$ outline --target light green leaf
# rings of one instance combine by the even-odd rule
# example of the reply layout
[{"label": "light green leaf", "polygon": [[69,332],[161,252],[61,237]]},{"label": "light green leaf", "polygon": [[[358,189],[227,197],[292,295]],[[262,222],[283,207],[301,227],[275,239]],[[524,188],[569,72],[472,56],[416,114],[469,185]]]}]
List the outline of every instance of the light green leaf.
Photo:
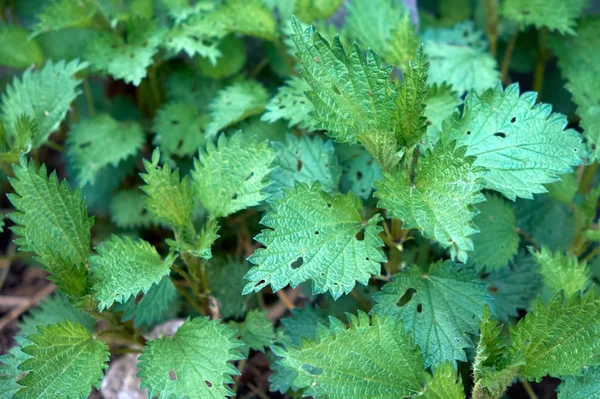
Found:
[{"label": "light green leaf", "polygon": [[33,251],[51,275],[51,280],[55,281],[64,292],[73,295],[83,295],[86,290],[87,271],[83,266],[88,255],[90,242],[90,231],[95,219],[88,216],[80,190],[73,192],[65,181],[60,184],[54,171],[49,177],[44,164],[38,171],[32,161],[28,164],[23,156],[20,164],[13,167],[15,177],[9,180],[16,194],[7,194],[16,211],[8,216],[16,225],[11,229],[19,237],[15,241],[21,251]]},{"label": "light green leaf", "polygon": [[481,92],[497,83],[500,77],[495,59],[487,51],[487,42],[484,37],[484,33],[478,30],[472,21],[466,21],[449,28],[434,28],[426,30],[421,37],[425,47],[425,52],[430,62],[429,75],[429,84],[437,84],[448,83],[461,94],[473,88],[476,92]]},{"label": "light green leaf", "polygon": [[0,27],[0,42],[4,44],[0,48],[0,65],[15,68],[25,68],[34,65],[41,65],[44,60],[44,56],[39,44],[35,39],[28,40],[29,31],[25,28],[19,25],[3,24]]},{"label": "light green leaf", "polygon": [[471,91],[466,98],[464,112],[460,119],[444,130],[443,135],[446,140],[457,140],[458,146],[467,146],[466,155],[477,157],[473,165],[483,167],[489,171],[483,175],[486,188],[498,191],[508,198],[513,200],[518,197],[531,199],[534,194],[547,192],[543,185],[559,180],[559,174],[570,173],[573,167],[582,164],[580,150],[581,137],[577,132],[570,129],[564,130],[568,122],[564,115],[551,112],[551,106],[543,103],[535,104],[537,95],[534,91],[519,95],[519,84],[510,85],[504,91],[499,83],[495,88],[486,91],[480,95]]},{"label": "light green leaf", "polygon": [[153,246],[141,239],[136,240],[126,237],[112,236],[110,240],[104,242],[95,248],[98,254],[89,257],[89,261],[92,270],[97,279],[96,283],[93,288],[95,298],[99,303],[98,307],[101,311],[110,307],[115,302],[124,303],[132,296],[136,296],[140,291],[146,293],[154,283],[158,283],[165,276],[169,275],[170,267],[174,260],[174,256],[170,254],[163,261]]},{"label": "light green leaf", "polygon": [[561,290],[567,299],[579,292],[584,292],[590,283],[589,269],[585,261],[580,265],[578,259],[575,255],[568,253],[564,253],[561,251],[553,252],[542,244],[541,250],[537,251],[532,249],[530,251],[539,265],[539,272],[542,276],[544,287],[541,293],[542,298],[548,300]]},{"label": "light green leaf", "polygon": [[0,117],[9,138],[15,138],[19,119],[23,115],[30,117],[38,126],[37,134],[30,140],[34,148],[41,146],[47,139],[49,135],[57,129],[66,115],[72,101],[81,93],[77,88],[81,80],[73,78],[76,73],[87,67],[87,63],[80,63],[77,59],[68,63],[61,61],[55,63],[48,61],[41,70],[27,69],[21,78],[15,78],[7,88],[2,97],[0,111]]},{"label": "light green leaf", "polygon": [[217,12],[220,19],[226,23],[228,31],[254,37],[265,40],[276,41],[278,36],[277,31],[277,23],[274,15],[270,9],[265,5],[263,0],[229,0],[220,4]]},{"label": "light green leaf", "polygon": [[[274,292],[288,285],[295,287],[306,280],[312,280],[312,293],[317,294],[329,291],[335,300],[345,293],[347,294],[355,287],[356,281],[366,286],[371,275],[378,275],[385,258],[378,247],[384,245],[378,235],[383,230],[378,224],[382,217],[378,214],[365,221],[361,200],[352,194],[331,196],[322,191],[318,183],[309,186],[298,182],[294,187],[285,190],[282,197],[270,201],[271,209],[260,222],[268,228],[264,230],[254,239],[267,247],[258,249],[247,259],[256,266],[251,269],[245,277],[249,282],[244,289],[244,293],[257,292],[269,284]],[[362,232],[365,236],[359,240],[356,235]]]},{"label": "light green leaf", "polygon": [[135,122],[120,123],[107,114],[102,114],[82,120],[72,128],[66,143],[67,147],[67,155],[74,168],[78,183],[82,186],[87,183],[94,184],[98,174],[104,168],[110,165],[115,167],[122,161],[131,156],[135,156],[145,142],[145,136],[141,126]]},{"label": "light green leaf", "polygon": [[405,331],[413,334],[416,342],[424,353],[426,365],[436,365],[444,362],[467,361],[464,349],[473,347],[470,335],[477,332],[478,322],[481,318],[483,305],[492,305],[492,298],[487,291],[487,286],[477,278],[477,274],[473,269],[460,266],[450,261],[440,261],[431,265],[427,272],[416,266],[410,266],[400,273],[392,276],[392,281],[384,286],[374,297],[377,303],[372,312],[394,316],[395,319],[403,321]]},{"label": "light green leaf", "polygon": [[171,102],[160,108],[154,121],[153,128],[156,134],[152,144],[159,146],[162,152],[169,156],[173,155],[182,156],[193,155],[198,149],[206,144],[206,140],[204,136],[205,129],[210,119],[208,115],[200,113],[193,104],[182,102]]},{"label": "light green leaf", "polygon": [[458,113],[458,107],[463,103],[461,99],[450,85],[443,83],[439,85],[435,84],[429,88],[425,100],[426,107],[424,113],[427,120],[427,130],[425,135],[422,139],[424,149],[432,148],[435,143],[436,144],[441,134],[443,127],[443,122],[456,113]]},{"label": "light green leaf", "polygon": [[123,312],[122,321],[132,320],[135,327],[142,325],[150,326],[161,321],[170,308],[177,295],[177,290],[170,278],[165,276],[159,282],[152,285],[151,287],[141,298],[131,297],[127,302],[120,306],[118,310]]},{"label": "light green leaf", "polygon": [[501,12],[503,16],[521,25],[522,30],[529,25],[533,25],[539,29],[546,27],[552,31],[556,31],[562,34],[575,34],[576,20],[588,3],[588,0],[572,0],[568,1],[556,0],[505,0],[502,4],[502,8]]},{"label": "light green leaf", "polygon": [[583,375],[579,376],[579,375],[563,377],[563,381],[558,388],[558,399],[592,399],[600,395],[600,367],[592,367],[588,368],[584,368]]},{"label": "light green leaf", "polygon": [[301,182],[309,185],[316,181],[320,183],[323,190],[329,194],[337,194],[341,173],[341,169],[334,148],[333,143],[329,140],[325,141],[318,136],[311,137],[305,134],[299,138],[288,133],[285,143],[275,142],[271,145],[278,155],[272,163],[276,168],[269,174],[274,183],[267,189],[275,195],[280,195],[283,189],[294,186],[295,182]]},{"label": "light green leaf", "polygon": [[200,73],[205,76],[215,79],[222,79],[234,76],[242,70],[246,63],[247,58],[243,39],[239,38],[231,33],[218,42],[218,50],[221,54],[214,65],[209,58],[198,58],[196,65],[197,65]]},{"label": "light green leaf", "polygon": [[27,337],[34,343],[22,349],[25,353],[32,356],[18,367],[22,370],[30,372],[17,382],[25,387],[15,394],[14,398],[52,398],[69,396],[74,397],[85,397],[90,394],[92,385],[98,388],[104,372],[108,367],[109,353],[107,343],[91,336],[88,330],[81,325],[67,320],[47,327],[39,326],[39,333]]},{"label": "light green leaf", "polygon": [[443,248],[450,248],[451,256],[463,262],[467,261],[467,251],[473,251],[473,242],[470,236],[478,231],[472,220],[477,212],[474,204],[484,201],[485,197],[480,193],[482,172],[478,169],[471,166],[472,158],[465,158],[463,149],[455,149],[453,144],[445,145],[440,144],[420,158],[413,175],[407,171],[398,171],[384,174],[384,180],[374,183],[377,188],[375,195],[379,200],[378,207],[386,209],[389,217],[402,220],[404,229],[418,228],[424,236],[438,241]]},{"label": "light green leaf", "polygon": [[237,328],[241,341],[246,345],[240,349],[246,358],[250,349],[264,353],[266,348],[268,348],[275,336],[273,323],[266,318],[266,311],[256,309],[250,311],[246,316],[244,323],[232,323],[232,327]]},{"label": "light green leaf", "polygon": [[[321,329],[317,341],[303,341],[302,347],[290,346],[285,348],[277,347],[271,348],[279,358],[275,377],[282,373],[293,373],[292,386],[293,390],[304,389],[303,396],[337,399],[353,397],[380,399],[407,396],[419,393],[424,365],[422,356],[415,347],[412,336],[403,334],[402,324],[396,322],[390,317],[382,317],[376,314],[371,321],[365,313],[359,311],[358,316],[348,315],[350,325],[349,329],[339,320],[331,318],[331,330]],[[382,362],[381,355],[385,354],[386,360]]]},{"label": "light green leaf", "polygon": [[83,27],[88,26],[98,9],[97,0],[52,0],[46,2],[40,13],[37,15],[38,23],[32,28],[33,32],[30,37],[34,37],[44,32],[54,31],[70,27]]},{"label": "light green leaf", "polygon": [[192,174],[196,196],[213,217],[223,217],[243,209],[257,205],[267,197],[263,190],[268,186],[266,178],[272,170],[270,166],[275,155],[265,142],[259,144],[252,140],[247,140],[240,132],[228,138],[224,135],[220,136],[216,146],[209,141],[205,150],[200,152],[199,159],[194,161],[194,168]]},{"label": "light green leaf", "polygon": [[300,20],[310,22],[316,19],[327,19],[333,15],[343,2],[343,0],[295,0],[295,12]]},{"label": "light green leaf", "polygon": [[247,80],[235,83],[219,91],[210,104],[210,112],[211,120],[207,126],[205,133],[207,137],[214,137],[218,132],[227,127],[235,124],[253,115],[259,114],[263,112],[269,100],[268,94],[261,84],[252,80]]},{"label": "light green leaf", "polygon": [[230,376],[241,374],[230,362],[244,358],[236,349],[243,344],[235,338],[235,329],[204,317],[188,319],[177,331],[173,337],[161,338],[150,341],[144,348],[140,360],[138,377],[142,378],[141,389],[149,387],[149,396],[153,397],[157,395],[162,398],[175,397],[186,397],[190,399],[222,398],[231,396],[235,393],[225,385],[233,382]]},{"label": "light green leaf", "polygon": [[270,100],[266,107],[266,111],[261,118],[261,120],[272,123],[279,120],[283,119],[288,121],[288,126],[291,127],[297,125],[301,129],[306,129],[309,131],[313,131],[317,130],[317,121],[313,118],[314,106],[308,99],[305,93],[311,88],[305,80],[297,76],[291,76],[285,83],[285,85],[280,87],[277,94]]},{"label": "light green leaf", "polygon": [[121,190],[112,195],[110,206],[110,211],[111,221],[116,224],[119,228],[128,229],[133,229],[148,226],[152,221],[152,216],[145,210],[145,197],[142,192],[136,189],[131,190]]},{"label": "light green leaf", "polygon": [[374,181],[382,179],[381,168],[379,164],[367,150],[361,145],[338,144],[335,148],[340,160],[342,169],[341,184],[342,192],[345,193],[351,191],[356,195],[366,199],[370,198],[374,188]]},{"label": "light green leaf", "polygon": [[452,363],[443,363],[433,370],[433,376],[430,376],[427,372],[425,375],[425,388],[422,395],[418,396],[419,398],[428,399],[464,399],[466,398],[460,374],[458,376]]},{"label": "light green leaf", "polygon": [[487,271],[498,270],[507,267],[517,253],[519,244],[519,237],[516,230],[516,218],[515,213],[511,206],[502,198],[496,195],[486,195],[486,201],[476,205],[480,212],[473,220],[478,227],[480,232],[472,237],[474,247],[474,251],[470,254],[469,261],[478,270],[486,269]]}]

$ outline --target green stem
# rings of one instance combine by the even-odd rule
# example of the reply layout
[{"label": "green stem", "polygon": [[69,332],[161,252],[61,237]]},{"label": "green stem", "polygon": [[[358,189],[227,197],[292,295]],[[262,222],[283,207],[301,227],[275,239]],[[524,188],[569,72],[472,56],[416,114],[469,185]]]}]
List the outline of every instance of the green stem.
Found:
[{"label": "green stem", "polygon": [[538,31],[538,53],[536,59],[536,63],[534,72],[533,85],[533,90],[538,93],[538,101],[542,100],[541,99],[542,95],[543,84],[548,55],[547,47],[548,37],[548,29],[544,27]]},{"label": "green stem", "polygon": [[497,48],[497,30],[498,14],[497,10],[498,6],[498,0],[485,0],[486,27],[486,33],[489,43],[489,50],[492,56],[492,57],[496,58]]},{"label": "green stem", "polygon": [[83,86],[89,114],[91,116],[95,115],[96,112],[94,104],[92,92],[89,83],[87,76],[83,78]]},{"label": "green stem", "polygon": [[530,399],[537,399],[537,396],[533,390],[531,386],[526,380],[521,380],[522,384]]},{"label": "green stem", "polygon": [[584,173],[580,182],[578,193],[582,195],[586,194],[590,189],[592,185],[599,166],[599,163],[596,161],[590,165],[586,166]]},{"label": "green stem", "polygon": [[509,84],[509,76],[508,74],[511,60],[516,41],[518,35],[519,29],[517,28],[509,40],[504,55],[501,67],[501,81],[505,84]]}]

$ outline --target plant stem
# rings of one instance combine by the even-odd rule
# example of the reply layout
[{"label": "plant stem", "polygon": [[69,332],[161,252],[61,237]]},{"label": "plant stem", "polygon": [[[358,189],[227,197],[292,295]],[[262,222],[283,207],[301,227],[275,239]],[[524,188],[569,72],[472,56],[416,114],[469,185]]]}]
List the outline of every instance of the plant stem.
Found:
[{"label": "plant stem", "polygon": [[148,77],[150,90],[153,98],[154,109],[159,108],[161,103],[161,95],[160,90],[158,85],[157,74],[157,69],[158,69],[157,65],[152,65],[148,71]]},{"label": "plant stem", "polygon": [[589,191],[593,183],[594,178],[598,169],[599,165],[597,161],[586,167],[580,182],[578,193],[581,195],[583,195]]},{"label": "plant stem", "polygon": [[537,396],[531,386],[526,380],[521,380],[522,384],[530,399],[537,399]]},{"label": "plant stem", "polygon": [[65,147],[59,144],[54,142],[54,141],[49,140],[45,142],[44,145],[45,146],[54,150],[58,152],[64,153],[65,151]]},{"label": "plant stem", "polygon": [[84,92],[87,104],[88,110],[89,115],[91,116],[95,115],[96,112],[94,104],[92,92],[89,83],[87,76],[83,78],[83,84]]},{"label": "plant stem", "polygon": [[496,58],[497,48],[497,30],[498,14],[497,10],[498,4],[498,0],[485,0],[486,27],[486,33],[489,43],[489,50],[492,57]]},{"label": "plant stem", "polygon": [[541,100],[545,70],[548,56],[547,51],[548,29],[544,27],[538,31],[538,51],[537,55],[533,81],[533,90],[538,93],[538,101]]},{"label": "plant stem", "polygon": [[507,45],[504,55],[501,67],[501,80],[505,85],[510,83],[508,74],[512,55],[515,45],[519,30],[520,29],[516,28]]}]

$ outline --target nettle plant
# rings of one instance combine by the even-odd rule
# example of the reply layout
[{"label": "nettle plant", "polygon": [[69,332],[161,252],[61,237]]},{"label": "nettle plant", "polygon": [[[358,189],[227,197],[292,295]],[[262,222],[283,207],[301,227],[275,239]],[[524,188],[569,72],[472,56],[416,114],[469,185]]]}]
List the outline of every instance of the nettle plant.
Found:
[{"label": "nettle plant", "polygon": [[[416,10],[393,0],[299,0],[151,1],[56,0],[1,3],[0,62],[4,75],[15,72],[0,100],[0,160],[6,215],[0,222],[9,246],[5,260],[15,261],[14,248],[25,253],[19,262],[42,267],[58,291],[21,320],[15,346],[0,358],[1,397],[30,398],[87,397],[122,353],[140,354],[137,374],[150,397],[177,398],[267,397],[366,398],[500,398],[513,383],[531,395],[542,379],[560,378],[559,399],[600,396],[600,300],[598,293],[597,164],[600,135],[600,18],[582,15],[586,0],[423,1]],[[173,336],[151,335],[154,326],[176,318],[186,319]],[[536,92],[571,117],[555,112]]]}]

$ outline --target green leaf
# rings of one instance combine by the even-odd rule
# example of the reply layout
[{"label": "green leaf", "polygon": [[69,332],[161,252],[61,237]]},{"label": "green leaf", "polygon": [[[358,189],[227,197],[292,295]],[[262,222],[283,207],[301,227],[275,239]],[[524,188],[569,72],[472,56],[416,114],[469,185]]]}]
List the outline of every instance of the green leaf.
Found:
[{"label": "green leaf", "polygon": [[444,83],[439,85],[435,84],[429,88],[425,100],[426,107],[424,113],[427,120],[427,128],[425,136],[422,138],[424,149],[431,148],[437,143],[443,129],[443,122],[452,116],[453,114],[458,113],[458,107],[463,103],[461,99],[450,85]]},{"label": "green leaf", "polygon": [[21,362],[21,359],[14,353],[17,351],[21,352],[18,346],[12,348],[9,352],[0,356],[0,395],[7,398],[12,398],[16,392],[20,390],[23,387],[17,383],[17,379],[21,376],[22,372],[17,368]]},{"label": "green leaf", "polygon": [[233,84],[219,91],[210,104],[210,112],[211,120],[206,127],[205,133],[208,138],[216,136],[217,133],[227,127],[235,124],[253,115],[259,114],[263,112],[269,100],[268,94],[263,86],[258,82],[251,80],[245,80]]},{"label": "green leaf", "polygon": [[280,195],[283,189],[294,186],[295,182],[301,182],[309,185],[316,181],[320,183],[322,189],[329,194],[337,194],[341,173],[341,169],[334,148],[333,143],[329,140],[325,141],[318,136],[311,137],[305,134],[299,138],[288,133],[285,143],[277,142],[272,143],[273,150],[277,151],[277,156],[273,162],[274,170],[269,174],[274,183],[267,189],[275,195]]},{"label": "green leaf", "polygon": [[233,382],[230,376],[241,374],[230,362],[244,358],[237,349],[243,344],[235,338],[235,329],[204,317],[187,320],[177,331],[173,337],[161,338],[150,341],[144,348],[140,360],[138,377],[142,378],[141,389],[148,388],[150,397],[186,397],[190,399],[219,398],[232,396],[234,392],[225,385]]},{"label": "green leaf", "polygon": [[563,381],[558,388],[558,399],[592,399],[600,394],[600,367],[592,367],[588,368],[584,368],[583,375],[579,376],[579,375],[563,377]]},{"label": "green leaf", "polygon": [[39,44],[36,40],[28,40],[29,31],[25,28],[18,25],[2,24],[0,27],[0,42],[4,44],[0,49],[0,65],[15,68],[25,68],[34,65],[41,65],[44,60],[44,56]]},{"label": "green leaf", "polygon": [[89,25],[98,8],[97,0],[52,0],[44,3],[46,3],[39,14],[36,15],[38,22],[32,29],[31,37],[34,37],[44,32],[55,31],[70,27],[84,27]]},{"label": "green leaf", "polygon": [[154,247],[142,239],[135,240],[127,237],[112,236],[110,240],[104,242],[95,248],[98,254],[89,257],[89,261],[92,270],[97,279],[96,283],[93,288],[95,298],[99,303],[98,307],[101,311],[110,307],[115,302],[124,303],[132,296],[136,296],[140,291],[146,293],[154,283],[158,283],[165,276],[169,275],[170,267],[174,260],[174,256],[170,254],[163,261]]},{"label": "green leaf", "polygon": [[411,22],[409,12],[399,3],[392,0],[375,1],[371,0],[356,0],[346,5],[348,12],[345,27],[349,32],[363,47],[370,48],[381,56],[386,62],[406,71],[418,45],[418,40],[415,34],[415,29]]},{"label": "green leaf", "polygon": [[339,156],[342,169],[341,184],[343,194],[351,190],[356,195],[365,199],[369,199],[374,189],[374,182],[382,178],[381,168],[379,164],[367,150],[361,145],[338,144],[336,147],[336,152]]},{"label": "green leaf", "polygon": [[327,317],[328,313],[316,307],[313,307],[308,304],[303,308],[294,308],[291,312],[293,316],[281,319],[281,323],[285,329],[284,334],[291,342],[294,346],[300,347],[303,339],[316,340],[318,331],[320,326],[325,327],[329,327],[329,321]]},{"label": "green leaf", "polygon": [[217,299],[220,304],[220,311],[222,319],[239,318],[243,317],[249,307],[249,303],[252,298],[241,294],[245,284],[243,279],[249,268],[249,263],[231,258],[216,257],[211,259],[207,267],[208,279],[212,295]]},{"label": "green leaf", "polygon": [[266,348],[270,346],[275,335],[273,323],[266,318],[266,311],[256,309],[250,311],[246,316],[244,323],[231,323],[233,327],[237,329],[241,340],[246,345],[240,349],[246,358],[250,349],[264,353]]},{"label": "green leaf", "polygon": [[145,136],[141,126],[135,122],[120,123],[107,114],[103,114],[84,119],[75,125],[70,132],[66,143],[67,147],[67,155],[74,168],[78,183],[83,186],[87,183],[94,184],[97,176],[102,169],[110,165],[115,167],[122,161],[138,153],[145,141]]},{"label": "green leaf", "polygon": [[560,176],[562,180],[560,180],[545,186],[548,191],[548,196],[554,200],[562,202],[569,205],[573,203],[576,194],[577,194],[579,187],[578,177],[576,173],[571,173]]},{"label": "green leaf", "polygon": [[140,298],[131,297],[127,302],[120,307],[119,311],[123,311],[122,321],[132,320],[135,327],[143,325],[150,326],[162,321],[165,314],[170,310],[171,306],[177,295],[177,290],[169,277],[165,276],[158,283],[154,283],[148,291]]},{"label": "green leaf", "polygon": [[510,328],[512,344],[509,348],[511,358],[522,358],[525,363],[519,370],[519,376],[529,380],[540,379],[547,375],[555,377],[579,374],[584,366],[597,365],[600,342],[597,337],[600,332],[600,302],[594,293],[589,293],[582,297],[576,294],[567,300],[562,293],[556,295],[546,305],[540,298],[535,302],[533,309],[515,326]]},{"label": "green leaf", "polygon": [[579,292],[584,292],[590,283],[590,274],[589,269],[586,263],[579,264],[578,258],[574,255],[570,253],[564,253],[561,251],[553,252],[542,244],[541,251],[530,249],[539,266],[539,271],[541,274],[544,287],[541,293],[542,298],[548,300],[561,290],[567,299]]},{"label": "green leaf", "polygon": [[145,201],[145,205],[147,210],[154,219],[160,223],[164,223],[172,228],[179,234],[184,235],[184,238],[189,239],[195,232],[192,223],[192,214],[194,206],[194,194],[188,177],[180,178],[179,169],[171,170],[171,163],[168,161],[164,163],[162,167],[159,166],[160,152],[156,149],[153,153],[151,162],[144,160],[144,165],[146,173],[141,173],[140,176],[146,184],[141,186],[141,190],[146,194]]},{"label": "green leaf", "polygon": [[206,144],[206,140],[204,136],[204,132],[210,119],[207,114],[200,113],[193,104],[182,102],[170,102],[159,109],[156,117],[154,121],[153,128],[156,134],[152,144],[159,146],[162,152],[169,156],[173,155],[182,156],[193,155],[198,149]]},{"label": "green leaf", "polygon": [[116,224],[119,228],[128,229],[133,229],[143,227],[147,227],[152,221],[152,216],[145,210],[145,197],[141,191],[134,189],[132,190],[120,190],[112,196],[110,204],[110,211],[111,221]]},{"label": "green leaf", "polygon": [[562,34],[575,34],[576,19],[578,18],[583,10],[588,4],[588,0],[573,0],[569,1],[553,0],[507,0],[502,3],[502,15],[507,18],[518,23],[523,31],[526,26],[533,25],[539,29],[546,27],[552,31],[556,31]]},{"label": "green leaf", "polygon": [[81,80],[73,78],[76,73],[87,67],[87,63],[80,63],[77,59],[68,63],[61,61],[55,63],[48,61],[41,70],[27,69],[21,79],[15,78],[7,88],[2,97],[0,109],[0,117],[8,136],[14,139],[18,130],[17,126],[21,115],[28,115],[38,126],[37,134],[30,140],[34,148],[41,146],[47,139],[49,135],[57,129],[66,115],[71,103],[81,92],[77,89]]},{"label": "green leaf", "polygon": [[374,297],[377,303],[372,312],[394,316],[395,319],[403,321],[405,331],[413,334],[416,342],[424,353],[426,365],[435,365],[453,360],[466,361],[464,349],[473,347],[470,335],[477,333],[478,323],[482,316],[482,309],[485,304],[492,305],[492,298],[487,291],[487,286],[477,278],[477,274],[473,269],[460,266],[450,261],[440,261],[431,265],[427,273],[418,266],[410,266],[400,273],[392,276],[392,281],[384,286]]},{"label": "green leaf", "polygon": [[164,36],[164,31],[158,27],[155,21],[138,18],[134,18],[127,22],[127,40],[112,32],[99,32],[96,38],[88,42],[85,52],[85,57],[97,70],[108,73],[117,79],[122,79],[126,82],[138,86],[147,74],[146,68],[151,65]]},{"label": "green leaf", "polygon": [[[212,142],[208,143],[205,151],[200,151],[199,160],[194,159],[194,168],[192,175],[196,196],[213,217],[223,217],[243,209],[257,205],[267,197],[263,190],[269,185],[266,178],[272,170],[270,166],[275,156],[266,142],[258,144],[253,140],[247,140],[240,132],[228,138],[224,135],[220,135],[216,147]],[[224,180],[223,176],[228,176]]]},{"label": "green leaf", "polygon": [[425,47],[425,52],[430,62],[429,75],[429,84],[437,84],[448,83],[461,94],[473,88],[476,92],[481,92],[497,83],[499,79],[499,74],[496,61],[487,50],[488,45],[483,33],[477,29],[472,21],[465,21],[450,28],[434,28],[426,30],[421,37]]},{"label": "green leaf", "polygon": [[[379,213],[365,221],[361,200],[352,194],[331,196],[322,191],[318,183],[309,186],[298,182],[294,187],[285,190],[282,197],[269,201],[271,209],[260,222],[268,228],[264,230],[254,239],[267,247],[258,249],[247,259],[256,266],[251,269],[245,277],[249,282],[244,289],[244,293],[257,292],[269,284],[274,292],[288,285],[295,287],[306,280],[312,280],[312,293],[317,294],[329,291],[335,300],[355,287],[356,281],[366,286],[371,275],[378,275],[385,258],[379,249],[383,244],[378,235],[383,229],[378,225],[381,219]],[[358,238],[360,232],[364,237]]]},{"label": "green leaf", "polygon": [[499,319],[506,322],[512,317],[518,317],[519,314],[518,309],[529,310],[532,301],[537,297],[542,286],[541,277],[538,266],[532,256],[528,256],[525,251],[521,251],[516,257],[513,263],[503,269],[491,272],[484,277],[483,281],[488,284],[488,290],[494,298],[494,310]]},{"label": "green leaf", "polygon": [[309,22],[318,19],[327,19],[333,15],[343,2],[343,0],[295,0],[295,12],[300,20]]},{"label": "green leaf", "polygon": [[457,376],[456,370],[454,368],[452,363],[443,363],[433,370],[433,377],[426,373],[425,376],[425,388],[422,394],[417,397],[427,399],[464,399],[466,398],[460,374]]},{"label": "green leaf", "polygon": [[228,31],[254,37],[265,40],[276,41],[278,37],[277,30],[277,23],[274,15],[270,9],[264,4],[263,0],[229,0],[222,3],[218,9],[218,17],[226,23]]},{"label": "green leaf", "polygon": [[210,103],[221,87],[218,81],[199,76],[188,70],[183,70],[169,75],[167,89],[167,97],[170,102],[180,103],[184,103],[193,105],[199,114],[208,113]]},{"label": "green leaf", "polygon": [[37,256],[38,260],[44,264],[46,269],[51,275],[51,280],[55,281],[64,292],[74,295],[82,295],[86,290],[87,271],[83,266],[89,253],[90,231],[95,219],[88,216],[80,190],[73,192],[65,181],[60,184],[55,172],[48,175],[44,164],[38,171],[32,160],[29,165],[23,156],[20,165],[13,165],[15,177],[9,180],[16,194],[7,194],[16,212],[9,214],[9,218],[17,225],[11,228],[18,237],[15,241],[21,251],[33,251]]},{"label": "green leaf", "polygon": [[309,131],[313,131],[317,130],[317,121],[313,118],[314,106],[308,99],[305,93],[311,88],[304,79],[296,76],[291,76],[285,83],[285,85],[280,87],[277,93],[266,106],[266,111],[261,118],[261,120],[272,123],[283,119],[288,121],[288,126],[291,127],[297,125],[301,129],[306,129]]},{"label": "green leaf", "polygon": [[[359,311],[358,316],[348,315],[350,325],[349,329],[339,320],[331,318],[331,330],[320,329],[317,341],[303,341],[302,347],[290,346],[285,348],[277,347],[272,348],[276,355],[280,357],[276,364],[280,367],[276,370],[276,374],[293,373],[292,386],[293,390],[304,389],[303,396],[337,399],[352,397],[380,399],[418,394],[421,389],[421,380],[424,367],[423,358],[417,349],[411,336],[403,334],[402,324],[396,322],[390,317],[382,317],[376,314],[371,321],[365,313]],[[382,361],[381,355],[385,353],[386,361]]]},{"label": "green leaf", "polygon": [[519,237],[516,230],[516,218],[515,213],[511,206],[502,198],[496,195],[488,195],[485,202],[476,205],[480,212],[473,220],[481,232],[473,236],[474,251],[470,254],[469,262],[475,266],[477,270],[485,270],[489,271],[498,270],[507,267],[517,253],[519,245]]},{"label": "green leaf", "polygon": [[224,37],[218,44],[218,50],[222,55],[217,59],[216,64],[212,63],[209,58],[198,58],[196,65],[197,65],[200,73],[205,76],[215,79],[222,79],[234,76],[240,72],[244,67],[246,63],[246,51],[243,40],[232,34]]},{"label": "green leaf", "polygon": [[91,386],[99,387],[104,372],[108,367],[109,353],[107,343],[91,336],[88,330],[81,325],[67,320],[47,327],[39,326],[39,333],[27,337],[34,343],[22,349],[25,353],[32,356],[18,367],[22,370],[30,372],[17,382],[25,387],[15,394],[14,398],[51,398],[68,396],[77,397],[87,397],[91,392]]},{"label": "green leaf", "polygon": [[478,231],[472,220],[477,213],[474,204],[484,201],[485,197],[480,192],[482,174],[479,169],[471,166],[472,159],[464,157],[464,149],[455,149],[453,144],[437,146],[420,158],[414,172],[414,176],[406,171],[397,171],[390,173],[384,173],[384,180],[375,183],[377,190],[374,195],[379,199],[378,207],[386,209],[389,217],[402,220],[404,229],[418,228],[424,236],[438,241],[443,248],[450,248],[451,256],[463,262],[467,261],[467,251],[473,250],[473,242],[470,236]]},{"label": "green leaf", "polygon": [[5,220],[4,221],[5,215],[2,213],[0,213],[0,233],[2,233],[4,232]]},{"label": "green leaf", "polygon": [[487,90],[481,95],[471,91],[467,96],[462,117],[443,132],[444,139],[457,140],[458,145],[467,147],[466,155],[477,157],[473,165],[482,167],[488,170],[483,177],[486,188],[498,191],[508,198],[513,200],[518,197],[531,199],[534,194],[547,192],[543,185],[559,180],[559,174],[570,173],[573,167],[582,164],[579,152],[581,140],[579,133],[571,129],[565,130],[567,119],[563,114],[551,113],[551,106],[543,103],[535,104],[537,95],[534,91],[519,95],[519,84],[510,85],[504,91],[499,83],[495,88]]}]

